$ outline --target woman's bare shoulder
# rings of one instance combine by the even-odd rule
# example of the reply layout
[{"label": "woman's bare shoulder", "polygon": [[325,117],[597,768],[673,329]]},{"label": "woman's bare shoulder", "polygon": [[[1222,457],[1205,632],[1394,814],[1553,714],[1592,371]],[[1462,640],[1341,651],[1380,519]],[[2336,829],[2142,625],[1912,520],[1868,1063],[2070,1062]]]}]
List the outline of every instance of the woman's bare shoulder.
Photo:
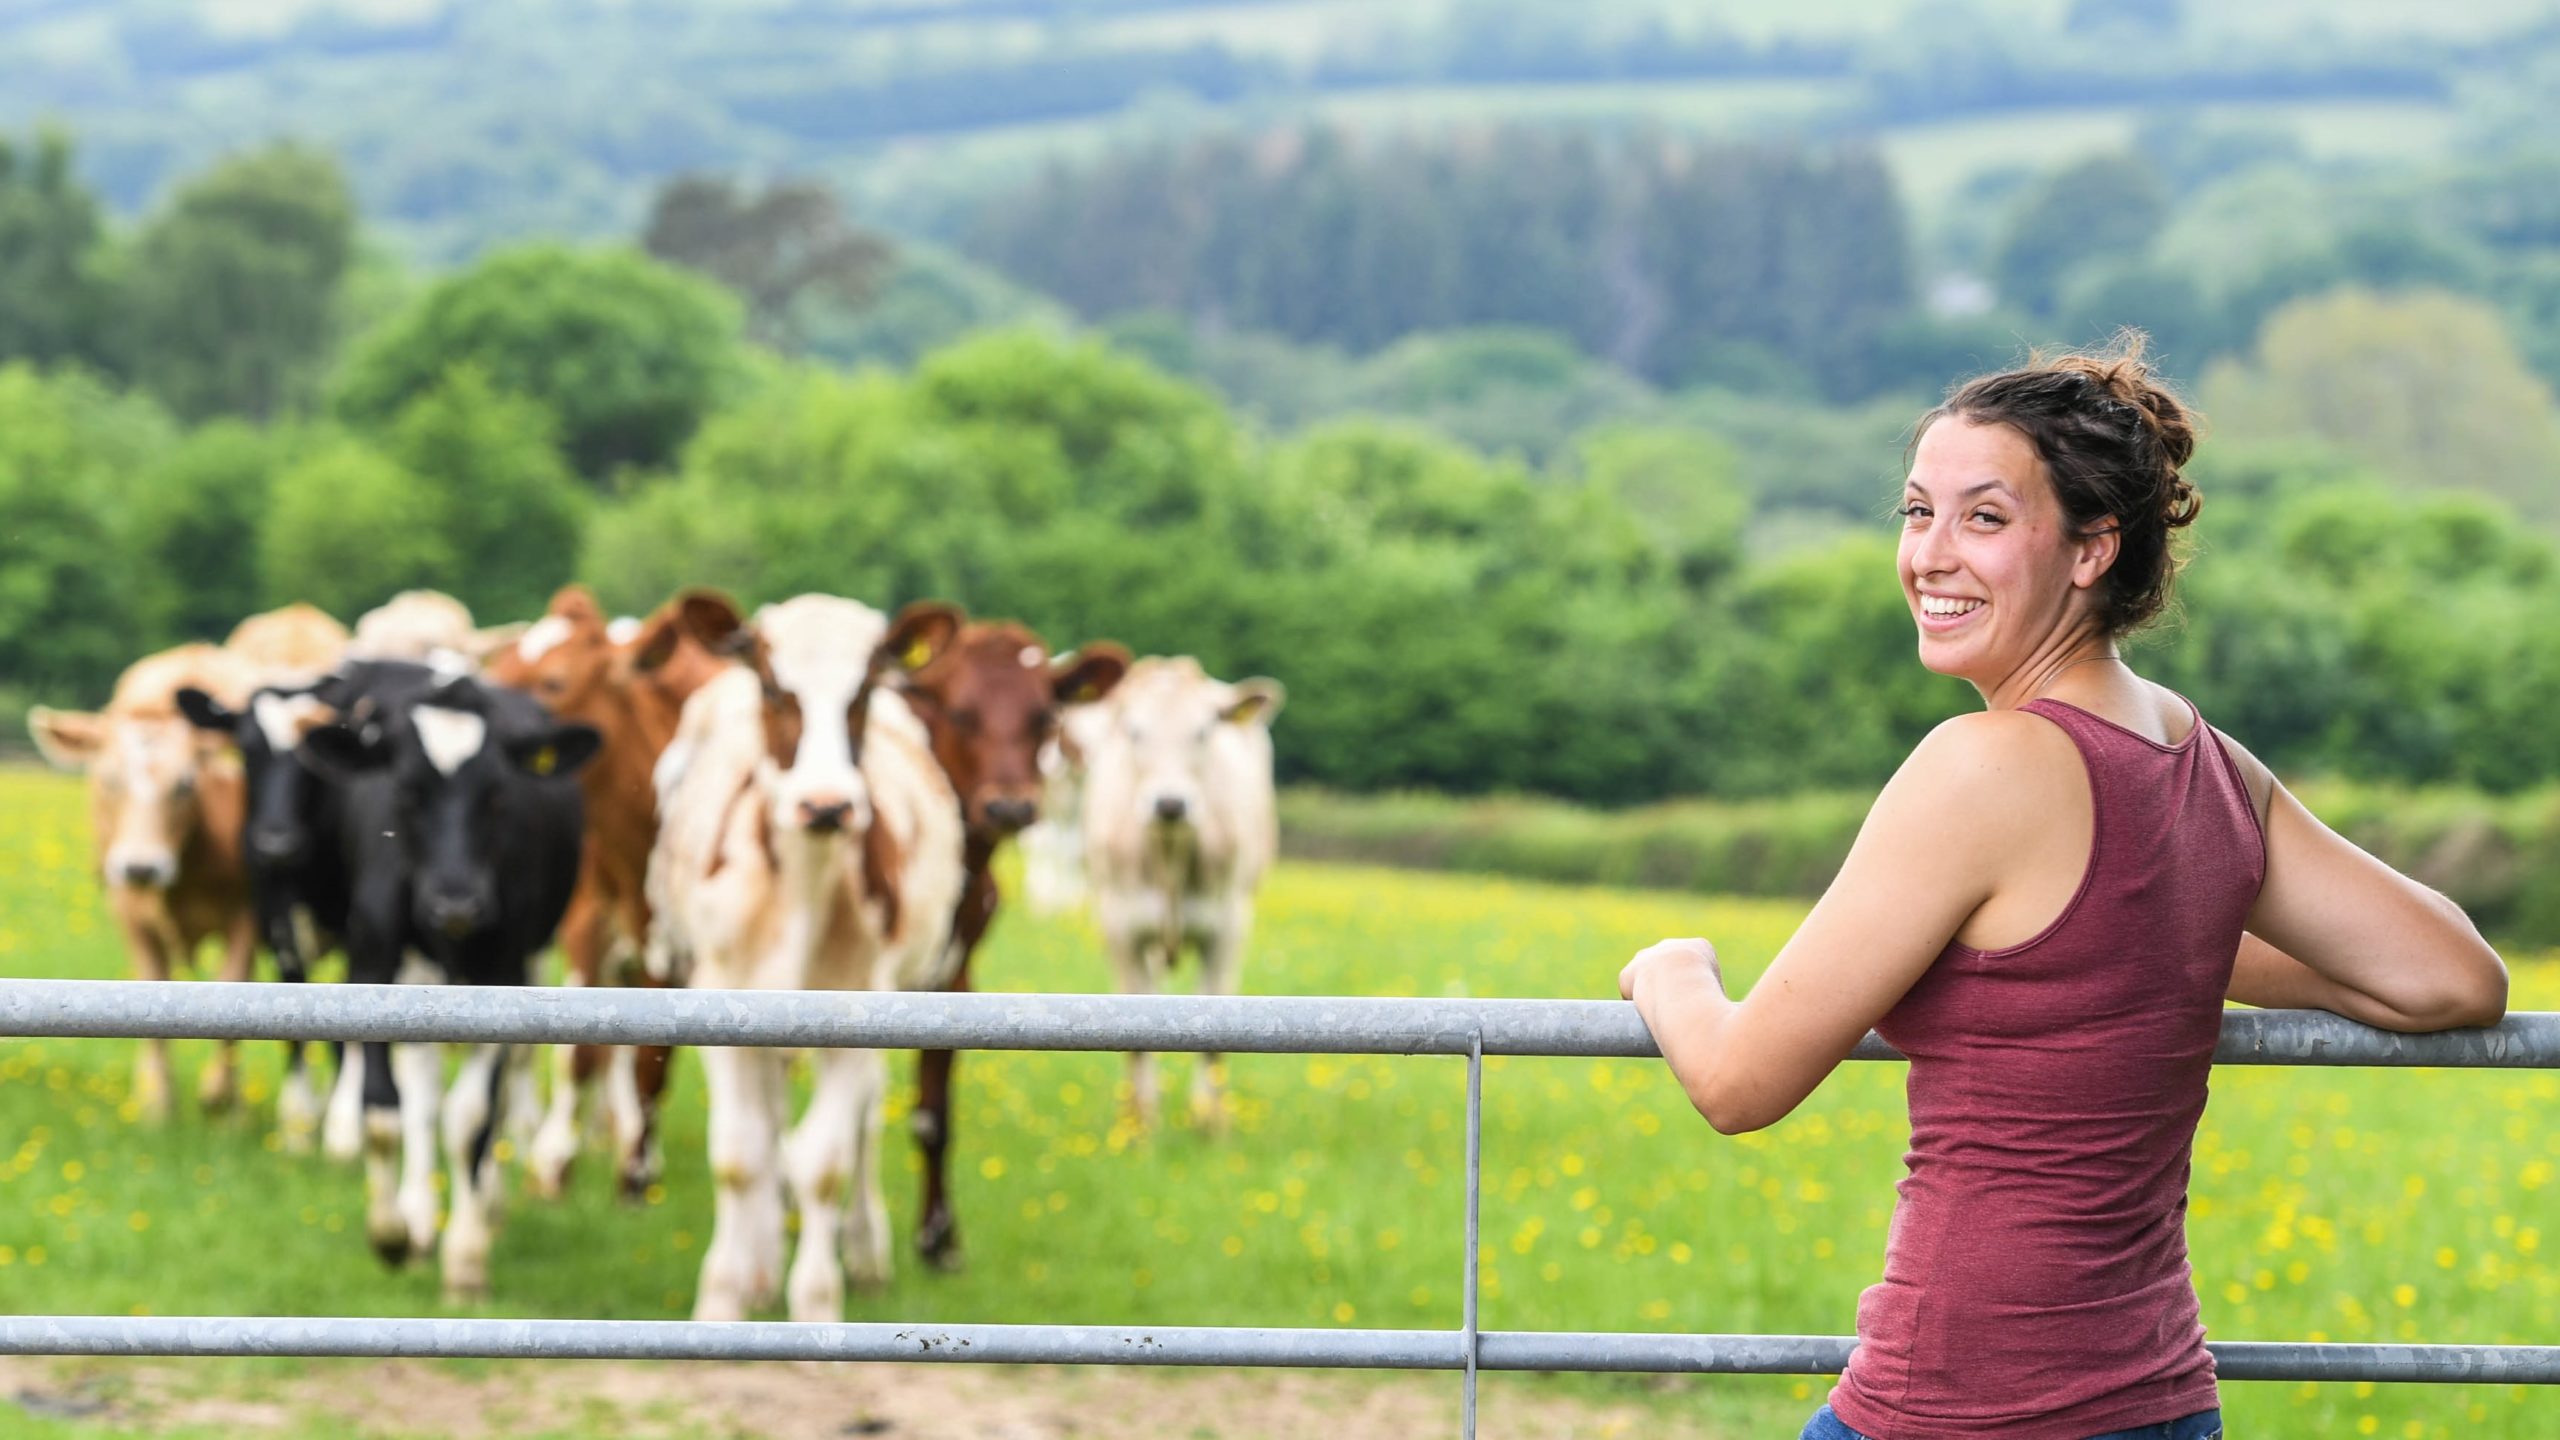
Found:
[{"label": "woman's bare shoulder", "polygon": [[1887,792],[1903,804],[1930,812],[1932,830],[1947,834],[1960,827],[1982,840],[2040,842],[2057,818],[2085,812],[2089,794],[2085,768],[2071,737],[2052,721],[2027,711],[1995,710],[1962,714],[1941,723],[1917,746]]}]

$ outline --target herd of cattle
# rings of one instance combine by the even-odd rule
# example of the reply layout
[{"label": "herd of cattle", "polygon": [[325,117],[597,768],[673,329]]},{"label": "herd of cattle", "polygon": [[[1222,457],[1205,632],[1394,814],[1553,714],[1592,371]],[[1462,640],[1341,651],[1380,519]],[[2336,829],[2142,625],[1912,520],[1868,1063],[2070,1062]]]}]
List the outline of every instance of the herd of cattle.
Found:
[{"label": "herd of cattle", "polygon": [[[106,895],[139,977],[164,979],[218,942],[224,980],[250,980],[262,945],[288,982],[336,948],[353,983],[528,984],[556,936],[571,985],[622,983],[756,989],[962,989],[1000,900],[991,865],[1000,844],[1022,835],[1035,904],[1088,894],[1120,988],[1152,992],[1187,948],[1200,954],[1203,993],[1235,993],[1256,883],[1276,849],[1269,725],[1283,698],[1275,681],[1219,682],[1186,657],[1137,660],[1110,642],[1056,657],[1024,626],[970,621],[953,605],[919,601],[891,617],[855,601],[810,594],[744,614],[725,595],[691,589],[643,620],[608,619],[587,591],[569,587],[533,622],[481,631],[449,596],[411,591],[347,628],[301,604],[245,620],[223,645],[189,644],[136,662],[99,713],[34,710],[29,728],[49,761],[85,771]],[[448,1090],[439,1046],[348,1045],[324,1106],[300,1045],[291,1046],[276,1119],[287,1146],[364,1160],[369,1240],[393,1264],[436,1248],[449,1298],[485,1294],[505,1135],[518,1135],[533,1188],[556,1197],[589,1123],[597,1080],[624,1193],[642,1193],[659,1173],[655,1115],[670,1070],[667,1050],[562,1047],[539,1124],[532,1071],[506,1046],[474,1046]],[[796,1321],[840,1319],[844,1286],[885,1282],[891,1250],[878,1170],[886,1059],[875,1050],[815,1053],[813,1094],[795,1127],[782,1052],[705,1050],[716,1216],[694,1306],[698,1319],[734,1319],[781,1298]],[[955,1264],[960,1242],[946,1181],[953,1055],[924,1054],[913,1126],[926,1162],[917,1247],[931,1263]],[[148,1115],[170,1108],[166,1044],[145,1042],[132,1095]],[[1217,1057],[1203,1057],[1191,1094],[1195,1117],[1214,1127],[1224,1111]],[[206,1107],[232,1100],[234,1047],[222,1045],[199,1078]],[[1130,1056],[1131,1105],[1142,1123],[1157,1119],[1151,1058]],[[439,1240],[438,1139],[451,1193]],[[788,1206],[800,1213],[798,1249],[785,1269]]]}]

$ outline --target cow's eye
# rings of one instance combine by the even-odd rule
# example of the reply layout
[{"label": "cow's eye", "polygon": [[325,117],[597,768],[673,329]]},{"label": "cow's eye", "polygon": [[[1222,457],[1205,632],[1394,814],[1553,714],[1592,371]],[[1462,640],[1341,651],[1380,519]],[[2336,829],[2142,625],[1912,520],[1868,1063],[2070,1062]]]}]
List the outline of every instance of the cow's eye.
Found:
[{"label": "cow's eye", "polygon": [[182,775],[173,780],[171,788],[174,795],[184,797],[192,794],[196,787],[196,782],[193,776]]},{"label": "cow's eye", "polygon": [[974,708],[964,707],[951,712],[950,719],[953,727],[963,733],[974,734],[981,728],[981,714]]}]

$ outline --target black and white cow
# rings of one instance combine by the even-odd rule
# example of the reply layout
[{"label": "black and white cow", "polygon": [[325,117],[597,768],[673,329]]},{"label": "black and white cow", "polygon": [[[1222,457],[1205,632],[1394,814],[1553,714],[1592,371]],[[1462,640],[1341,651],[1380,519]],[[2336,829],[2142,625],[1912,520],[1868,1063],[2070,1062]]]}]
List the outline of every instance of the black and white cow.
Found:
[{"label": "black and white cow", "polygon": [[[338,797],[330,780],[300,758],[301,741],[310,731],[343,717],[360,720],[387,706],[401,705],[431,690],[442,678],[426,666],[396,662],[350,662],[309,685],[260,687],[237,712],[199,688],[180,689],[175,700],[195,727],[229,737],[241,755],[248,797],[240,839],[259,933],[275,957],[280,979],[291,984],[304,982],[313,963],[343,942],[353,890]],[[279,1129],[287,1149],[306,1150],[321,1117],[301,1042],[287,1042],[287,1074],[279,1099]],[[342,1159],[354,1159],[360,1138],[351,1124],[331,1147]]]},{"label": "black and white cow", "polygon": [[[319,726],[302,739],[302,756],[337,782],[351,891],[346,937],[350,982],[525,985],[567,906],[579,868],[584,800],[573,775],[598,748],[597,731],[559,722],[523,693],[458,676],[357,718]],[[400,1264],[437,1240],[436,1147],[442,1066],[440,1046],[367,1043],[348,1070],[360,1075],[369,1239],[386,1262]],[[443,1103],[441,1133],[452,1179],[440,1257],[447,1298],[468,1299],[486,1294],[498,1171],[495,1150],[514,1046],[476,1046]],[[343,1078],[333,1113],[354,1094]]]}]

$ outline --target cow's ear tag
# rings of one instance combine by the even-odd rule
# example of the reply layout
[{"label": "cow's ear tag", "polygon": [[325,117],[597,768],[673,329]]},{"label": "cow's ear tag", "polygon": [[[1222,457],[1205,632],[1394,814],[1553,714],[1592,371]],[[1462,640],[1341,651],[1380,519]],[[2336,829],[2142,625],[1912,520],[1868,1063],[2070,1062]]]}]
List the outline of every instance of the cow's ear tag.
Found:
[{"label": "cow's ear tag", "polygon": [[903,654],[901,662],[905,669],[913,671],[922,669],[933,658],[933,650],[929,642],[920,638],[913,641]]},{"label": "cow's ear tag", "polygon": [[557,766],[558,758],[556,747],[547,743],[533,754],[527,768],[536,776],[547,776],[553,773]]},{"label": "cow's ear tag", "polygon": [[1099,687],[1091,681],[1086,681],[1079,686],[1070,698],[1070,703],[1079,704],[1089,703],[1098,698],[1100,691]]}]

